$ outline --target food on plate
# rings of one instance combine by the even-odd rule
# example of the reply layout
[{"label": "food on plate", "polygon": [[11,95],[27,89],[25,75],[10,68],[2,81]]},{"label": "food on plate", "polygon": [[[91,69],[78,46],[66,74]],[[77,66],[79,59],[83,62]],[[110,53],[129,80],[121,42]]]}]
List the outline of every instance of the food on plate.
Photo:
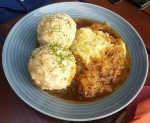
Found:
[{"label": "food on plate", "polygon": [[76,72],[76,68],[75,59],[69,49],[65,49],[60,46],[57,44],[48,44],[50,45],[45,45],[35,49],[32,54],[29,61],[28,66],[28,70],[31,76],[33,82],[37,85],[43,90],[53,90],[64,89],[71,84],[71,81],[74,77]]},{"label": "food on plate", "polygon": [[109,35],[109,33],[104,33],[103,31],[99,31],[95,30],[92,28],[88,27],[84,28],[80,28],[77,32],[76,38],[75,39],[71,47],[71,49],[77,61],[77,75],[76,79],[78,80],[80,84],[80,88],[79,89],[84,95],[88,97],[95,96],[95,94],[99,93],[103,93],[105,91],[112,92],[112,83],[119,83],[119,81],[122,81],[122,70],[123,72],[126,66],[126,45],[122,39],[116,39]]},{"label": "food on plate", "polygon": [[107,96],[111,94],[121,86],[125,81],[129,75],[131,63],[129,51],[127,45],[119,34],[111,28],[109,23],[103,23],[92,20],[86,19],[72,19],[69,15],[63,14],[53,14],[42,17],[42,18],[37,27],[38,39],[40,47],[35,49],[32,54],[29,60],[28,66],[28,70],[31,76],[33,82],[37,85],[43,90],[55,96],[68,100],[79,102],[84,102],[97,100]]},{"label": "food on plate", "polygon": [[75,22],[69,15],[65,14],[53,14],[51,15],[43,16],[41,20],[38,25],[37,30],[37,34],[39,43],[41,46],[47,44],[52,43],[50,44],[56,43],[62,46],[63,47],[69,48],[71,45],[75,37],[76,31],[76,24]]}]

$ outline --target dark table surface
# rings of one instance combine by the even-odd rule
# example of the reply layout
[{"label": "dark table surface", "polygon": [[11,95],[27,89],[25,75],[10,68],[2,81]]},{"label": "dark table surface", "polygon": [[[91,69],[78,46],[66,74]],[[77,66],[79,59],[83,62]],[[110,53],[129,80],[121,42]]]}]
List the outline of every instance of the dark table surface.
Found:
[{"label": "dark table surface", "polygon": [[[47,116],[39,112],[32,108],[20,99],[14,92],[7,81],[3,71],[2,64],[2,60],[0,62],[0,122],[3,123],[63,123],[67,122]],[[147,48],[148,53],[150,53],[150,6],[142,10],[140,10],[135,6],[128,2],[123,0],[123,1],[117,4],[113,4],[111,3],[107,0],[80,0],[80,2],[85,2],[95,4],[106,8],[118,14],[127,20],[138,32],[141,36]],[[22,16],[21,16],[0,25],[0,32],[5,38],[9,32],[14,25]],[[119,112],[103,119],[98,120],[94,121],[89,121],[86,123],[92,123],[90,122],[99,123],[115,123],[115,121],[119,115],[123,112],[123,110]],[[149,71],[148,76],[145,85],[150,85],[150,73]],[[0,43],[0,58],[2,59],[2,51],[3,45],[4,44]],[[68,0],[55,0],[55,2],[59,2],[70,1]],[[70,0],[71,1],[79,1],[77,0]],[[149,58],[150,60],[150,55]]]}]

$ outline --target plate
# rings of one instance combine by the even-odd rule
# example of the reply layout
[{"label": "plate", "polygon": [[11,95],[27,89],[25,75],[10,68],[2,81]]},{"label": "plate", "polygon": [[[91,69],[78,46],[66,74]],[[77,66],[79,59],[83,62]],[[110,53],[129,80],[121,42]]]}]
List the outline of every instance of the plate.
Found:
[{"label": "plate", "polygon": [[[94,120],[106,117],[115,113],[119,111],[128,105],[137,95],[140,91],[144,84],[148,71],[148,58],[144,44],[140,36],[134,28],[124,19],[118,15],[111,11],[102,7],[86,3],[76,2],[63,2],[49,5],[35,10],[28,14],[19,21],[13,28],[10,32],[7,37],[3,48],[2,59],[3,66],[4,72],[8,81],[10,85],[16,93],[22,100],[35,109],[47,115],[60,119],[74,121],[85,121]],[[127,80],[123,86],[109,97],[95,102],[83,104],[71,103],[49,95],[41,90],[31,82],[31,79],[27,70],[27,66],[30,55],[37,45],[37,38],[36,29],[41,17],[52,13],[64,13],[68,14],[73,18],[87,18],[99,21],[105,22],[109,22],[114,29],[120,34],[126,42],[130,50],[131,55],[132,59],[132,65],[130,74]]]}]

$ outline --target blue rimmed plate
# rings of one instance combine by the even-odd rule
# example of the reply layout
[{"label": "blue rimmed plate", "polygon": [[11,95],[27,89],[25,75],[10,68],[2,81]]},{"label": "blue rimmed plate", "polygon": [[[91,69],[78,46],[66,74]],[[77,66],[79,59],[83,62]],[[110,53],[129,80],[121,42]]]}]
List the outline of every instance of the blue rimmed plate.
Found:
[{"label": "blue rimmed plate", "polygon": [[[2,60],[4,72],[9,83],[18,96],[23,100],[29,105],[35,109],[47,115],[57,118],[65,120],[78,121],[85,121],[98,119],[103,118],[117,112],[122,109],[130,103],[137,95],[140,91],[144,84],[148,71],[148,58],[146,50],[143,42],[141,38],[137,32],[128,22],[118,15],[114,13],[109,10],[102,7],[90,4],[78,2],[66,2],[62,3],[58,3],[49,5],[38,9],[28,14],[19,21],[13,28],[8,35],[3,48]],[[40,19],[44,15],[51,14],[53,13],[65,13],[69,15],[74,18],[87,18],[96,20],[104,22],[108,21],[115,30],[120,33],[126,42],[130,50],[131,55],[132,59],[132,65],[130,74],[128,79],[124,85],[117,91],[109,97],[102,100],[91,103],[82,104],[70,103],[49,95],[41,90],[32,83],[29,75],[27,70],[27,66],[30,55],[37,45],[37,36],[36,31],[37,25]]]}]

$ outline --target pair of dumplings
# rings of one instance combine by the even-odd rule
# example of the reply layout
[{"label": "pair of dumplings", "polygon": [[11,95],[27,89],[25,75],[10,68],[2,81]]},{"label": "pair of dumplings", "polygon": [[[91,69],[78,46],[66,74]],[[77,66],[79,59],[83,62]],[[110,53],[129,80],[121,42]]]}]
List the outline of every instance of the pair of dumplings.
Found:
[{"label": "pair of dumplings", "polygon": [[65,14],[54,14],[52,15],[44,16],[40,21],[37,28],[37,33],[38,41],[40,45],[40,47],[35,49],[32,54],[29,60],[28,66],[28,70],[31,76],[33,82],[37,85],[43,90],[55,90],[64,89],[69,85],[70,85],[71,81],[74,77],[76,72],[76,62],[74,57],[70,51],[69,48],[71,45],[75,37],[76,31],[76,24],[75,22],[69,15]]}]

